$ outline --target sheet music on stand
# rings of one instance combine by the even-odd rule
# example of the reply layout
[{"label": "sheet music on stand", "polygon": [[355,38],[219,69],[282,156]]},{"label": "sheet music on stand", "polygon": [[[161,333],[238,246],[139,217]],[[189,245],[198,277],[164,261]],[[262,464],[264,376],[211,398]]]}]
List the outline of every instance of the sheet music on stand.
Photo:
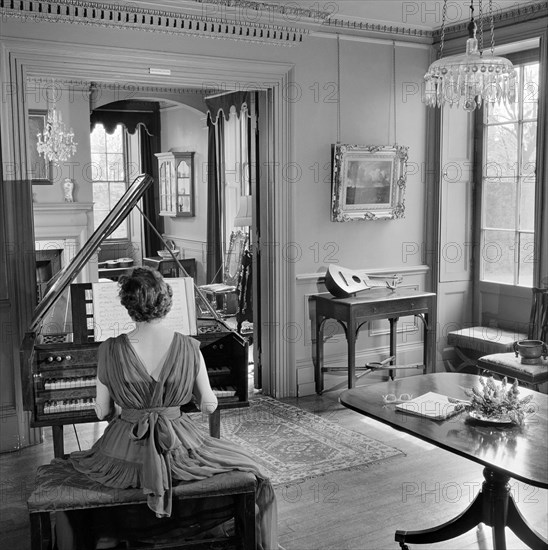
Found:
[{"label": "sheet music on stand", "polygon": [[[93,299],[93,324],[95,341],[99,342],[132,331],[135,327],[135,323],[130,317],[125,307],[121,305],[118,295],[119,289],[118,285],[113,282],[92,283]],[[173,303],[171,309],[165,318],[168,327],[178,332],[189,335],[197,335],[196,310],[193,279],[189,276],[179,278],[171,278],[167,281],[173,291]]]}]

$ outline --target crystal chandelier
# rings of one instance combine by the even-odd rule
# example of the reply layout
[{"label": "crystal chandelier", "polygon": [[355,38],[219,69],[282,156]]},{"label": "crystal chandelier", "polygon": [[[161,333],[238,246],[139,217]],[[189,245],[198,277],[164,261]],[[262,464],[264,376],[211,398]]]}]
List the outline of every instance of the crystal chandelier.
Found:
[{"label": "crystal chandelier", "polygon": [[432,107],[441,107],[447,104],[451,106],[462,106],[464,110],[471,111],[481,107],[482,103],[499,103],[503,102],[514,103],[516,99],[516,74],[512,64],[507,58],[494,56],[494,27],[492,11],[492,0],[489,0],[489,13],[491,28],[491,54],[483,56],[483,25],[482,0],[479,0],[480,26],[480,44],[478,50],[477,26],[474,20],[474,9],[473,0],[470,4],[471,20],[468,26],[469,36],[467,41],[465,54],[442,57],[443,53],[447,7],[447,0],[444,0],[442,20],[440,58],[431,64],[424,77],[425,83],[423,102]]},{"label": "crystal chandelier", "polygon": [[76,151],[77,144],[74,140],[74,134],[72,128],[67,132],[60,113],[57,112],[54,100],[52,108],[48,109],[47,116],[43,132],[37,134],[37,147],[38,153],[43,155],[45,160],[57,164],[60,162],[68,160]]}]

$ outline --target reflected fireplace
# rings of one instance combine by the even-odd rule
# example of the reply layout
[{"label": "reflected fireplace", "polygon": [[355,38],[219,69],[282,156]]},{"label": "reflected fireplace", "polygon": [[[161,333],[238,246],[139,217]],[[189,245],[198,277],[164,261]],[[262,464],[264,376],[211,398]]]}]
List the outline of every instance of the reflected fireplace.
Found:
[{"label": "reflected fireplace", "polygon": [[62,255],[63,249],[54,249],[36,250],[36,272],[37,294],[37,302],[40,302],[43,298],[47,290],[48,282],[62,269]]}]

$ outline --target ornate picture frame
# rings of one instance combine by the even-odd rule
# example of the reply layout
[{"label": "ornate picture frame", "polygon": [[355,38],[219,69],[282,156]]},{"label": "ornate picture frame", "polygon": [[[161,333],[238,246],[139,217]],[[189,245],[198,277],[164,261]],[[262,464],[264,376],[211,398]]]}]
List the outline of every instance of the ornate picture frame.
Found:
[{"label": "ornate picture frame", "polygon": [[344,144],[333,145],[332,202],[331,221],[341,222],[367,220],[386,220],[404,217],[405,207],[404,201],[405,195],[407,154],[408,148],[403,146],[368,146]]},{"label": "ornate picture frame", "polygon": [[28,126],[29,130],[28,139],[28,177],[31,181],[32,185],[53,185],[52,164],[39,154],[37,148],[37,134],[43,132],[46,122],[47,114],[47,110],[32,109],[28,111]]}]

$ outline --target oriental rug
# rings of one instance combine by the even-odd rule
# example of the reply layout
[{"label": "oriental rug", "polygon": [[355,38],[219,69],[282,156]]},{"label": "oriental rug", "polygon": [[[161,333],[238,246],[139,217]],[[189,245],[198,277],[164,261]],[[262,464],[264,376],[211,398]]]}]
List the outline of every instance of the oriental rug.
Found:
[{"label": "oriental rug", "polygon": [[312,413],[265,396],[256,396],[250,400],[250,407],[221,411],[221,438],[237,443],[247,449],[266,472],[274,486],[288,484],[340,470],[365,467],[399,456],[406,456],[402,451],[359,433],[345,428]]}]

